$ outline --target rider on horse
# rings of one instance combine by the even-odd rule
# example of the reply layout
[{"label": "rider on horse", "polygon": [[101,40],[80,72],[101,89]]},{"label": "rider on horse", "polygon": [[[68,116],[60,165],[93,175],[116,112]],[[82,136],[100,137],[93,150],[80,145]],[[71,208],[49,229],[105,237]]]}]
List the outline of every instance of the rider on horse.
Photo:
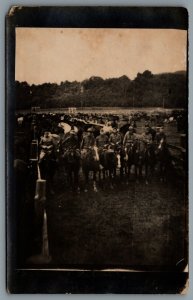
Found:
[{"label": "rider on horse", "polygon": [[159,145],[162,139],[165,143],[166,141],[166,135],[164,131],[164,129],[165,128],[161,127],[159,128],[159,132],[157,133],[155,138],[156,140],[157,145]]},{"label": "rider on horse", "polygon": [[136,138],[136,133],[135,135],[134,128],[131,126],[130,126],[128,131],[126,133],[123,140],[123,145],[124,147],[128,145],[129,143],[134,142]]},{"label": "rider on horse", "polygon": [[64,149],[75,148],[79,148],[78,145],[78,137],[75,131],[73,130],[72,130],[67,134],[66,135],[62,144],[62,145]]},{"label": "rider on horse", "polygon": [[40,138],[40,144],[39,142],[40,150],[40,162],[42,159],[45,155],[46,154],[52,154],[54,151],[54,144],[52,136],[50,132],[46,130],[44,133],[45,134],[41,137]]},{"label": "rider on horse", "polygon": [[83,134],[82,140],[81,143],[81,149],[86,149],[91,148],[95,146],[95,138],[93,132],[95,131],[91,128],[88,128],[86,134]]},{"label": "rider on horse", "polygon": [[75,130],[72,129],[65,137],[63,142],[62,145],[64,156],[64,158],[68,155],[71,150],[76,151],[78,156],[80,156],[79,147],[79,142],[78,137],[75,131]]},{"label": "rider on horse", "polygon": [[50,132],[46,130],[45,132],[44,130],[44,135],[40,137],[40,146],[44,146],[42,145],[48,146],[53,145],[53,139]]},{"label": "rider on horse", "polygon": [[113,131],[110,135],[109,140],[109,142],[113,147],[115,151],[119,148],[122,143],[122,136],[118,129],[115,127],[114,126]]},{"label": "rider on horse", "polygon": [[109,143],[109,139],[107,135],[104,131],[103,128],[100,130],[100,136],[99,134],[96,138],[96,146],[100,149],[102,149],[106,147]]},{"label": "rider on horse", "polygon": [[147,126],[145,126],[145,132],[146,136],[148,134],[150,134],[152,138],[152,141],[154,141],[156,136],[156,131],[149,125]]},{"label": "rider on horse", "polygon": [[145,130],[143,134],[142,135],[142,140],[144,143],[151,144],[153,142],[153,138],[151,133],[150,128],[148,125],[146,128],[145,126]]},{"label": "rider on horse", "polygon": [[102,128],[100,131],[100,136],[99,134],[96,138],[96,145],[98,148],[99,158],[101,163],[105,162],[104,161],[104,156],[105,152],[107,149],[109,145],[109,138]]}]

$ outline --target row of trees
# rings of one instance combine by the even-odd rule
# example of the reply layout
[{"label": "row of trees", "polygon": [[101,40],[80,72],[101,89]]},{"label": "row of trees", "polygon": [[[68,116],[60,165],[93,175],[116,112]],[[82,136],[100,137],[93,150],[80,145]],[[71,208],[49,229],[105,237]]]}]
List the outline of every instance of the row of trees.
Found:
[{"label": "row of trees", "polygon": [[166,107],[177,107],[184,108],[187,104],[187,87],[186,72],[167,73],[154,75],[148,70],[142,73],[138,73],[135,79],[131,80],[126,76],[115,78],[104,79],[100,77],[93,76],[90,78],[81,82],[73,81],[74,82],[64,81],[59,84],[53,83],[46,83],[39,85],[30,85],[26,82],[20,82],[16,81],[16,103],[17,109],[27,109],[32,107],[30,106],[39,106],[43,108],[53,108],[74,106],[79,107],[90,106],[111,107],[159,107],[164,105]]}]

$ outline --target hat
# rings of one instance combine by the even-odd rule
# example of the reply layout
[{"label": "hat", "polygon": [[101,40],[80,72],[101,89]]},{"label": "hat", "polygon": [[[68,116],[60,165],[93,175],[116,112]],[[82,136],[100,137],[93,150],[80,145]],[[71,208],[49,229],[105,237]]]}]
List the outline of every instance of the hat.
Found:
[{"label": "hat", "polygon": [[94,131],[92,127],[91,127],[87,129],[87,132],[93,132]]},{"label": "hat", "polygon": [[70,133],[71,134],[76,134],[75,130],[71,130]]}]

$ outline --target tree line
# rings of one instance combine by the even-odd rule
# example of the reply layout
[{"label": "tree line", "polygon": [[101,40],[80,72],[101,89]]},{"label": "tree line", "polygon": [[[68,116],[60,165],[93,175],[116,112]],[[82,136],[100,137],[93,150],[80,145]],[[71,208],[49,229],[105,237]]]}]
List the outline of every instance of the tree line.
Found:
[{"label": "tree line", "polygon": [[15,81],[16,109],[29,109],[34,106],[39,106],[42,108],[52,108],[69,107],[73,106],[78,107],[91,107],[95,106],[102,107],[161,107],[172,108],[176,107],[183,108],[187,106],[187,78],[185,70],[173,73],[153,74],[148,69],[142,73],[138,73],[135,79],[131,80],[126,76],[124,75],[118,78],[114,78],[104,79],[100,77],[94,76],[81,82],[75,81],[71,82],[67,81],[63,81],[59,84],[53,83],[46,83],[38,85],[33,84],[31,85],[26,82]]}]

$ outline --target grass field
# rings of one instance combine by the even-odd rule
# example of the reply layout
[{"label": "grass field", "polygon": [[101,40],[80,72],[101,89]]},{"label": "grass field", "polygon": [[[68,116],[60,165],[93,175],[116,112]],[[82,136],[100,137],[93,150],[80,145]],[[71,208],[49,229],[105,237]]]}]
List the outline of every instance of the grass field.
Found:
[{"label": "grass field", "polygon": [[[143,108],[137,107],[124,107],[126,108],[120,107],[77,107],[77,112],[86,113],[100,113],[115,114],[119,115],[120,114],[126,114],[138,112],[142,111],[145,112],[149,113],[164,112],[169,113],[173,111],[174,110],[182,110],[184,109],[172,108],[152,107]],[[66,113],[68,112],[68,108],[64,108],[60,107],[61,108],[40,108],[40,110],[37,110],[37,113],[62,113]],[[15,113],[22,113],[24,114],[32,112],[28,109],[27,110],[23,109],[25,110],[19,110]]]},{"label": "grass field", "polygon": [[[128,185],[125,179],[116,178],[114,189],[111,191],[108,179],[98,184],[99,193],[95,193],[90,186],[89,192],[85,194],[82,187],[80,194],[73,193],[67,183],[66,177],[62,165],[60,165],[54,179],[54,185],[55,195],[48,195],[47,200],[48,234],[50,253],[52,257],[49,267],[74,267],[81,268],[84,264],[84,268],[103,268],[107,267],[120,268],[160,270],[175,267],[178,262],[187,258],[187,194],[185,178],[174,178],[172,172],[167,183],[161,183],[156,175],[148,186],[143,180],[139,184],[134,181],[132,175]],[[180,137],[175,124],[166,124],[165,129],[168,138],[168,142],[176,145],[180,145]],[[144,127],[144,122],[137,122],[137,133],[143,132]]]}]

